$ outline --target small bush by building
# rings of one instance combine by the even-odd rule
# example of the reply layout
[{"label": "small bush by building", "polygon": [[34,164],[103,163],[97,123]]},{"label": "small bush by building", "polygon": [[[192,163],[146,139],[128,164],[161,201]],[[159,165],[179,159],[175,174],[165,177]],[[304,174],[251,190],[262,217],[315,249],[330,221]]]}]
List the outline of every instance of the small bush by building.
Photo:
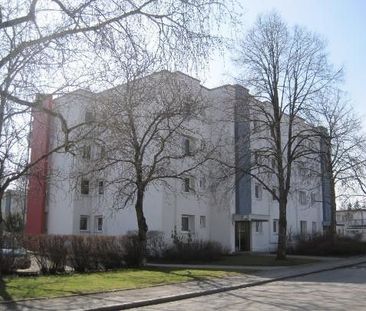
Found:
[{"label": "small bush by building", "polygon": [[357,255],[366,254],[366,242],[359,240],[361,239],[339,236],[333,239],[327,235],[316,235],[305,238],[300,238],[293,249],[292,253],[301,255],[324,256],[350,256]]},{"label": "small bush by building", "polygon": [[220,243],[212,241],[194,240],[190,235],[186,236],[179,236],[175,231],[172,235],[173,243],[171,246],[167,247],[163,253],[163,260],[174,262],[186,263],[193,262],[207,262],[217,260],[229,252],[223,248]]},{"label": "small bush by building", "polygon": [[23,235],[16,233],[12,233],[6,232],[3,236],[3,240],[1,244],[0,251],[0,274],[8,274],[13,272],[17,269],[25,269],[29,267],[31,263],[29,256],[26,251],[23,247]]}]

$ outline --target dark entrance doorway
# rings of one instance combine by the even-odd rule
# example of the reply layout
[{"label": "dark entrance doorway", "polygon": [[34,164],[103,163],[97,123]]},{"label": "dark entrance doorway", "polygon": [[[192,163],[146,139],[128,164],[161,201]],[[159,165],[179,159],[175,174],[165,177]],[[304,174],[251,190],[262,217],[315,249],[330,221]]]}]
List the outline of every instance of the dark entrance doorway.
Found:
[{"label": "dark entrance doorway", "polygon": [[235,246],[236,250],[241,251],[250,251],[250,222],[248,221],[239,221],[235,222]]}]

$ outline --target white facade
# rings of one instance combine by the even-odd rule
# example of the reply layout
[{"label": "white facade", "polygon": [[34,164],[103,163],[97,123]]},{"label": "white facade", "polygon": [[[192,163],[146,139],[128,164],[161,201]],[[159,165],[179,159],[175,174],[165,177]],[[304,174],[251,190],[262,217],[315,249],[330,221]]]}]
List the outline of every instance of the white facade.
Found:
[{"label": "white facade", "polygon": [[[149,187],[144,198],[144,210],[149,230],[162,231],[168,240],[175,229],[178,234],[186,235],[190,234],[193,238],[217,241],[230,250],[272,251],[276,249],[279,216],[277,202],[273,200],[272,195],[252,178],[242,187],[247,187],[245,195],[239,193],[241,189],[235,183],[235,177],[231,176],[219,183],[212,177],[199,174],[189,177],[193,190],[185,188],[185,180],[169,180],[169,187],[164,184],[156,184]],[[50,175],[48,183],[46,209],[46,231],[50,234],[88,234],[121,235],[137,229],[136,214],[132,203],[121,209],[116,208],[114,198],[115,186],[108,184],[108,178],[115,173],[107,170],[81,177],[74,173],[83,169],[89,170],[92,159],[97,157],[101,150],[98,144],[91,143],[86,155],[78,154],[53,153],[49,160],[49,169]],[[237,94],[239,90],[249,96],[246,89],[239,86],[228,85],[213,89],[208,89],[200,85],[199,81],[180,73],[160,72],[153,77],[166,74],[186,80],[210,103],[204,115],[210,121],[198,129],[203,137],[208,137],[213,142],[222,143],[225,155],[230,161],[235,162],[235,144],[236,126],[233,107],[240,99]],[[300,234],[310,234],[323,231],[323,212],[321,178],[313,175],[301,168],[295,168],[292,191],[289,196],[287,215],[289,237],[294,238]],[[80,90],[54,100],[55,109],[62,112],[70,127],[83,121],[90,106],[95,104],[95,98],[100,95]],[[53,123],[50,137],[50,145],[54,147],[63,134],[57,123]],[[256,140],[252,138],[248,151],[256,149]],[[239,200],[245,201],[245,211],[239,207]],[[320,167],[319,161],[314,161],[313,165]],[[250,123],[250,132],[254,126]],[[100,94],[108,94],[108,90]]]},{"label": "white facade", "polygon": [[23,192],[16,190],[8,189],[4,194],[1,201],[1,208],[2,214],[5,219],[10,215],[18,214],[22,217],[24,217],[25,205],[25,192]]},{"label": "white facade", "polygon": [[360,208],[361,209],[349,210],[339,210],[336,212],[337,226],[337,233],[341,235],[352,237],[358,237],[365,241],[366,241],[366,209]]}]

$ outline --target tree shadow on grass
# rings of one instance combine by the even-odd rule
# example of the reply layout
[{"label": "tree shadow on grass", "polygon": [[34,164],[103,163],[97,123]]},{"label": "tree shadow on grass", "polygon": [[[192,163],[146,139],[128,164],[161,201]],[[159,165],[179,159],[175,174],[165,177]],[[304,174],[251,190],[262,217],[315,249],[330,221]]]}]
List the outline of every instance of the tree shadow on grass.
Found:
[{"label": "tree shadow on grass", "polygon": [[[183,276],[189,279],[185,281],[170,282],[156,285],[167,285],[175,283],[184,283],[189,284],[190,282],[194,282],[196,286],[203,289],[207,289],[208,287],[213,288],[220,288],[229,284],[225,284],[225,278],[229,278],[229,275],[225,276],[225,275],[220,276],[210,275],[209,271],[218,271],[222,272],[224,269],[214,268],[207,269],[197,268],[198,269],[193,268],[161,267],[144,267],[143,270],[161,272],[166,273],[172,275]],[[209,274],[200,276],[193,274],[191,270],[207,270]],[[241,274],[247,274],[246,272],[238,270],[238,271],[227,270],[227,272],[234,272],[238,274],[238,276]],[[181,271],[185,271],[187,273],[182,274]]]},{"label": "tree shadow on grass", "polygon": [[20,310],[16,304],[13,300],[13,297],[8,293],[7,288],[6,282],[4,280],[2,275],[0,275],[0,306],[1,308],[1,304],[6,304],[6,309],[9,310]]},{"label": "tree shadow on grass", "polygon": [[5,281],[4,281],[2,276],[0,274],[0,296],[2,301],[13,301],[13,299],[11,295],[7,292],[7,289]]}]

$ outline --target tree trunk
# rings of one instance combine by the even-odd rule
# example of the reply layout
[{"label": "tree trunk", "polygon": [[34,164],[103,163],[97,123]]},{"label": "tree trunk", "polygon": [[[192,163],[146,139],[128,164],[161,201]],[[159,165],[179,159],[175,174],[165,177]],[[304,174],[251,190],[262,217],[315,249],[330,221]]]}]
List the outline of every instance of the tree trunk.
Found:
[{"label": "tree trunk", "polygon": [[330,217],[330,224],[328,232],[329,235],[332,240],[335,241],[337,233],[336,226],[336,202],[335,187],[335,183],[334,178],[332,172],[330,175]]},{"label": "tree trunk", "polygon": [[280,197],[279,208],[279,225],[278,244],[276,260],[285,260],[286,258],[287,242],[287,215],[286,217],[287,211],[286,212],[287,204],[287,200]]},{"label": "tree trunk", "polygon": [[0,203],[0,276],[2,273],[2,268],[1,270],[2,264],[2,252],[3,246],[4,228],[4,221],[1,208],[2,208],[1,203],[2,196],[1,194]]},{"label": "tree trunk", "polygon": [[145,189],[138,189],[135,207],[138,226],[138,237],[140,260],[139,265],[141,266],[143,263],[146,253],[146,248],[147,234],[148,228],[144,214],[143,210],[144,190]]}]

